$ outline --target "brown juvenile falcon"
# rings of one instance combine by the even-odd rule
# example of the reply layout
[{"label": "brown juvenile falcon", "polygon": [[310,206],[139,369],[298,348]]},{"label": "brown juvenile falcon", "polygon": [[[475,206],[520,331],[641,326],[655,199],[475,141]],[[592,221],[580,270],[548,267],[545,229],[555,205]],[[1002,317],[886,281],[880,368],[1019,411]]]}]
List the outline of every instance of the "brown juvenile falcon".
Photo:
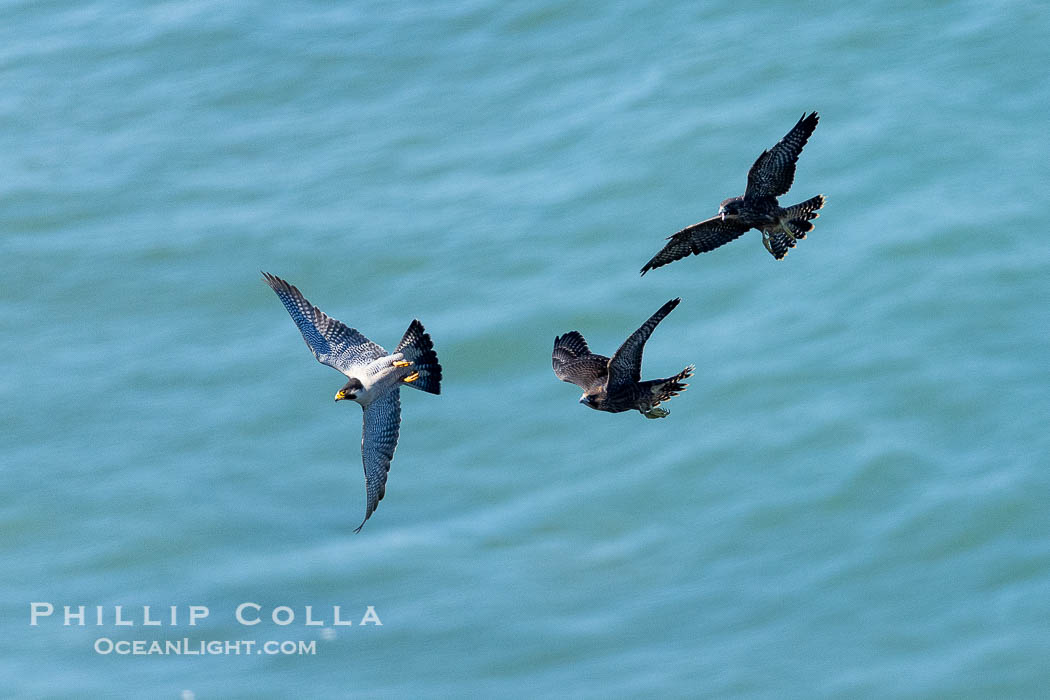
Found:
[{"label": "brown juvenile falcon", "polygon": [[798,158],[819,120],[817,112],[804,116],[773,148],[763,152],[751,167],[744,195],[723,200],[717,216],[688,227],[669,237],[669,242],[641,270],[641,274],[692,254],[708,252],[739,237],[753,227],[761,231],[766,249],[778,260],[783,259],[789,250],[815,226],[810,222],[820,215],[816,213],[825,203],[825,196],[819,195],[785,209],[780,206],[777,198],[787,192],[792,185]]},{"label": "brown juvenile falcon", "polygon": [[669,415],[669,411],[656,406],[685,390],[686,384],[681,382],[692,375],[694,365],[689,366],[673,377],[658,380],[640,381],[640,371],[644,346],[655,328],[680,302],[680,297],[666,303],[626,340],[611,358],[591,353],[584,337],[576,330],[555,338],[552,359],[554,373],[560,380],[579,385],[585,391],[579,402],[597,410],[617,413],[636,409],[648,418],[662,418]]}]

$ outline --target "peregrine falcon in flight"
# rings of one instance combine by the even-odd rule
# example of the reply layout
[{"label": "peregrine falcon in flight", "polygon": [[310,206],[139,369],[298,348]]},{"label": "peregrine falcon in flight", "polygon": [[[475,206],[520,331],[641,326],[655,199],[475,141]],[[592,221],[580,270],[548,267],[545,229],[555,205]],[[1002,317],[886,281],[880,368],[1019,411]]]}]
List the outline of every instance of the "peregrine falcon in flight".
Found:
[{"label": "peregrine falcon in flight", "polygon": [[644,346],[658,324],[680,303],[681,299],[677,298],[666,303],[626,340],[611,358],[591,353],[583,336],[576,330],[555,338],[552,359],[554,373],[560,380],[580,386],[585,391],[579,401],[593,409],[616,413],[636,409],[648,418],[664,418],[670,412],[657,406],[685,389],[687,385],[681,381],[690,378],[695,367],[691,365],[673,377],[657,380],[641,381],[640,374]]},{"label": "peregrine falcon in flight", "polygon": [[784,259],[789,249],[815,227],[810,221],[819,217],[817,211],[825,205],[824,195],[818,195],[798,204],[785,208],[780,206],[777,198],[787,192],[792,185],[798,158],[818,122],[819,116],[814,112],[802,117],[786,136],[770,149],[763,152],[751,167],[744,195],[723,200],[717,216],[688,227],[669,237],[669,242],[641,270],[641,274],[692,254],[708,252],[739,237],[753,227],[761,231],[766,249],[778,260]]},{"label": "peregrine falcon in flight", "polygon": [[367,498],[365,518],[354,532],[359,532],[384,496],[388,472],[398,440],[400,424],[400,386],[410,386],[432,394],[440,394],[441,368],[430,337],[418,320],[413,320],[392,354],[356,330],[330,317],[309,302],[296,287],[277,277],[264,272],[263,279],[277,294],[301,332],[307,345],[319,362],[334,368],[349,379],[335,395],[335,401],[354,400],[363,407],[363,430],[361,447]]}]

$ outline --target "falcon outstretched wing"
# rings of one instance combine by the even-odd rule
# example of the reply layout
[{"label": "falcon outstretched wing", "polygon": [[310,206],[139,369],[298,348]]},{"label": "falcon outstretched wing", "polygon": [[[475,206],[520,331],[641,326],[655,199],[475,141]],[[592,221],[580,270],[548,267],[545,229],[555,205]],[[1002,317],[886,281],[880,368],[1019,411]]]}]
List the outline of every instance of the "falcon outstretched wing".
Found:
[{"label": "falcon outstretched wing", "polygon": [[613,356],[609,363],[609,384],[610,392],[615,387],[639,382],[643,351],[645,344],[658,324],[680,303],[681,298],[675,298],[667,302],[625,341]]},{"label": "falcon outstretched wing", "polygon": [[367,501],[365,518],[354,532],[359,532],[365,523],[376,509],[379,501],[384,497],[389,468],[398,442],[400,423],[400,412],[399,387],[395,387],[364,408],[363,415],[362,448],[361,448],[365,479]]},{"label": "falcon outstretched wing", "polygon": [[352,366],[365,364],[388,354],[385,350],[356,330],[329,316],[309,302],[295,286],[273,275],[263,272],[264,281],[275,291],[301,332],[307,345],[320,363],[330,366],[345,374]]},{"label": "falcon outstretched wing", "polygon": [[560,380],[575,384],[586,391],[590,391],[603,383],[607,375],[609,358],[591,353],[583,336],[578,331],[572,331],[562,336],[556,337],[552,357],[554,373]]},{"label": "falcon outstretched wing", "polygon": [[641,275],[652,269],[668,264],[692,254],[698,254],[711,251],[739,237],[751,227],[736,217],[723,220],[719,215],[688,227],[669,237],[668,242],[641,270]]},{"label": "falcon outstretched wing", "polygon": [[820,119],[815,111],[808,115],[804,115],[790,131],[771,149],[764,151],[755,162],[748,173],[748,181],[744,196],[748,199],[767,196],[779,197],[789,190],[793,182],[798,158]]}]

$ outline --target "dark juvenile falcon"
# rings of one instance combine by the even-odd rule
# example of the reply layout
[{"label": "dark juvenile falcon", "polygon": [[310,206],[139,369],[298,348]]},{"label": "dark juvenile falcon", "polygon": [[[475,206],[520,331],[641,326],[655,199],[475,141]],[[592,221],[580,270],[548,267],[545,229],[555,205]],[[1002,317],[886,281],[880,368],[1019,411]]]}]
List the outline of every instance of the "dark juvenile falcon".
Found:
[{"label": "dark juvenile falcon", "polygon": [[744,195],[723,200],[717,216],[688,227],[669,237],[669,242],[641,270],[641,274],[692,254],[708,252],[737,238],[754,227],[761,231],[766,249],[778,260],[784,259],[789,249],[815,227],[810,221],[819,217],[817,211],[825,205],[824,195],[818,195],[798,204],[785,208],[780,206],[777,198],[789,190],[793,182],[798,158],[818,122],[819,116],[814,112],[803,116],[793,128],[771,149],[763,151],[750,169]]},{"label": "dark juvenile falcon", "polygon": [[681,299],[677,298],[666,303],[626,340],[611,358],[592,353],[580,332],[574,331],[555,338],[552,359],[554,373],[560,380],[580,386],[585,391],[579,402],[597,410],[616,413],[636,409],[648,418],[664,418],[670,412],[657,406],[685,389],[687,385],[681,381],[690,378],[695,367],[691,365],[673,377],[642,382],[640,372],[644,346],[658,324],[680,303]]},{"label": "dark juvenile falcon", "polygon": [[306,300],[296,287],[277,277],[263,272],[264,281],[275,291],[301,332],[307,345],[320,363],[332,367],[348,377],[348,381],[335,395],[335,401],[354,400],[363,408],[363,427],[361,449],[365,477],[367,500],[365,518],[354,532],[359,532],[384,496],[390,464],[398,441],[400,422],[400,387],[407,385],[432,394],[440,394],[441,368],[430,337],[418,320],[413,320],[392,354],[356,330],[330,317]]}]

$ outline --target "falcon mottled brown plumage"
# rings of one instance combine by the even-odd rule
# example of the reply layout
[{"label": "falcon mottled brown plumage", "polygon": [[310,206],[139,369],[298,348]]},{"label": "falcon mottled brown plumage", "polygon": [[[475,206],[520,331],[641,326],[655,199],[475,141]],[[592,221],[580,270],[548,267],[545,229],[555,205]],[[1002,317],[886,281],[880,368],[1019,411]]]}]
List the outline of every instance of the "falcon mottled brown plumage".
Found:
[{"label": "falcon mottled brown plumage", "polygon": [[763,152],[751,167],[744,196],[724,199],[717,216],[690,226],[671,236],[666,246],[641,269],[641,274],[692,254],[707,252],[736,239],[749,229],[756,228],[762,232],[764,246],[778,260],[783,259],[791,247],[815,227],[810,221],[818,217],[817,212],[827,201],[822,194],[787,208],[780,206],[777,198],[787,192],[792,185],[798,157],[820,119],[815,112],[803,116],[787,135],[772,148]]},{"label": "falcon mottled brown plumage", "polygon": [[552,360],[555,375],[561,380],[578,385],[585,391],[579,402],[597,410],[616,413],[636,409],[648,418],[660,418],[668,416],[670,411],[656,407],[686,389],[683,380],[691,376],[695,367],[691,365],[673,377],[641,382],[640,373],[644,346],[656,327],[682,300],[676,298],[666,303],[626,340],[611,358],[592,353],[582,335],[575,330],[555,339]]}]

